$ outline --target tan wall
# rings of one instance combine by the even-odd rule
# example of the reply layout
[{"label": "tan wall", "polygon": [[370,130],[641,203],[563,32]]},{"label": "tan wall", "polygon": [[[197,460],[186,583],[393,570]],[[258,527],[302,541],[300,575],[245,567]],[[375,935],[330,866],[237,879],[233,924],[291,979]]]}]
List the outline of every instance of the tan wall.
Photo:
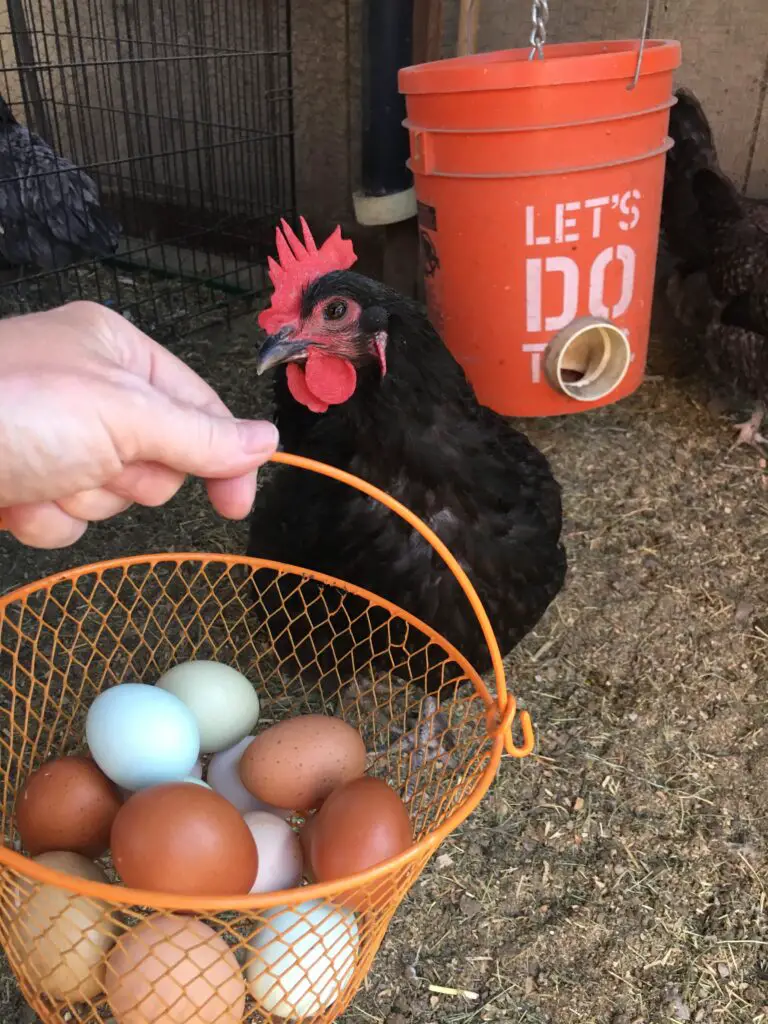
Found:
[{"label": "tan wall", "polygon": [[[768,69],[768,7],[765,0],[653,0],[650,33],[682,41],[685,61],[677,80],[694,88],[704,103],[715,129],[725,169],[753,195],[768,195],[768,105],[765,101],[765,86]],[[352,219],[350,197],[359,164],[359,117],[355,87],[356,64],[359,58],[359,0],[294,0],[295,74],[299,207],[313,217]],[[619,0],[618,5],[581,0],[566,3],[551,0],[549,34],[551,42],[640,36],[645,9],[644,0]],[[527,45],[530,31],[531,0],[481,0],[479,49],[487,50]],[[458,23],[459,0],[445,0],[444,57],[454,54]],[[355,66],[349,76],[344,72],[351,53]],[[351,123],[351,147],[344,144],[344,134]]]},{"label": "tan wall", "polygon": [[[738,4],[720,0],[652,0],[650,35],[681,40],[684,62],[677,80],[695,90],[710,117],[727,172],[753,194],[768,195],[768,112],[765,101],[765,85],[768,80],[768,7],[765,0],[739,0]],[[548,37],[553,43],[605,38],[639,38],[645,11],[644,0],[620,0],[615,6],[587,0],[572,0],[568,3],[551,2]],[[489,50],[527,45],[530,32],[531,0],[482,0],[478,49]],[[452,54],[458,19],[458,0],[446,0],[445,56]]]},{"label": "tan wall", "polygon": [[[291,17],[293,53],[296,179],[298,207],[321,230],[337,221],[352,226],[351,194],[359,171],[359,102],[360,0],[293,0]],[[711,0],[653,0],[652,34],[681,39],[686,61],[678,79],[696,88],[712,119],[726,169],[753,194],[768,194],[768,105],[764,100],[768,63],[768,11],[765,0],[740,0],[740,4]],[[256,61],[239,58],[227,64],[229,80],[220,74],[221,61],[196,64],[148,66],[137,77],[137,90],[125,104],[139,115],[145,111],[157,116],[149,133],[140,134],[138,116],[116,131],[109,131],[109,115],[93,113],[78,138],[68,141],[81,160],[125,159],[124,173],[145,180],[149,165],[134,158],[150,149],[183,149],[233,139],[241,129],[264,127],[264,115],[248,99],[265,91]],[[270,35],[263,19],[273,0],[236,0],[226,9],[212,2],[200,16],[201,0],[142,0],[142,6],[155,18],[153,36],[180,43],[208,38],[209,44],[243,46],[243,17],[252,36]],[[218,149],[200,163],[183,154],[154,162],[153,173],[158,185],[214,189],[234,207],[251,199],[262,167],[275,167],[280,148],[255,141],[246,150]],[[573,0],[568,4],[552,1],[549,34],[551,41],[639,35],[644,9],[643,0],[620,0],[617,7],[588,0]],[[482,0],[479,43],[482,50],[527,44],[530,27],[530,0]],[[452,54],[456,35],[458,0],[445,0],[445,56]],[[116,96],[117,71],[91,71],[93,85]],[[232,129],[209,128],[202,132],[192,124],[197,119],[227,123]],[[67,73],[49,77],[49,87],[59,92],[67,88]],[[5,67],[11,63],[7,37],[2,36]],[[7,23],[4,0],[0,0],[0,33]],[[172,123],[158,115],[179,115],[187,124]],[[103,13],[101,32],[115,31]],[[267,202],[279,201],[279,190],[261,197]],[[124,6],[103,0],[103,8]]]}]

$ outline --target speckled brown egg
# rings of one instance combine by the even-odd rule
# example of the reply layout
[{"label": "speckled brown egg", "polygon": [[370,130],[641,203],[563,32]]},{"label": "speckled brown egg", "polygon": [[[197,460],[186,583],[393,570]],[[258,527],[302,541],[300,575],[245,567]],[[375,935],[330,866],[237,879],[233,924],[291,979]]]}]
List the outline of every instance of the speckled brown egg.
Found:
[{"label": "speckled brown egg", "polygon": [[249,892],[257,875],[258,865],[257,849],[250,830],[237,809],[220,795],[203,787],[182,782],[158,785],[136,793],[126,802],[114,821],[111,837],[113,863],[124,883],[129,887],[170,893],[213,897],[241,895]]},{"label": "speckled brown egg", "polygon": [[260,733],[246,749],[240,761],[240,778],[247,789],[260,800],[270,805],[304,811],[315,808],[337,787],[362,775],[365,770],[366,750],[359,732],[340,718],[311,714],[283,721]]},{"label": "speckled brown egg", "polygon": [[26,780],[17,800],[15,810],[15,822],[24,847],[32,856],[51,851],[67,851],[81,854],[90,859],[98,858],[108,849],[112,824],[122,805],[122,800],[118,789],[101,771],[93,760],[87,757],[68,756],[46,762]]},{"label": "speckled brown egg", "polygon": [[403,852],[412,845],[412,828],[407,809],[397,793],[382,780],[374,777],[361,777],[338,788],[329,796],[315,816],[306,840],[312,872],[318,882],[335,880],[361,872]]}]

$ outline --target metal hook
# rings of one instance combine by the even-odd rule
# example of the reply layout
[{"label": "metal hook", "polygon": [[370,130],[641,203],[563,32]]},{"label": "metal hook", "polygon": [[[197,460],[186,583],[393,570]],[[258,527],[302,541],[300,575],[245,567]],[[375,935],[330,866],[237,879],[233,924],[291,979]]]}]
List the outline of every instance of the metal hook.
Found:
[{"label": "metal hook", "polygon": [[523,736],[522,745],[517,745],[512,734],[512,728],[517,711],[517,704],[514,697],[509,696],[502,712],[499,708],[493,710],[501,711],[501,718],[497,726],[489,733],[493,739],[503,734],[505,750],[509,755],[519,759],[526,757],[533,751],[535,744],[535,737],[531,717],[528,711],[522,709],[519,713],[519,723]]},{"label": "metal hook", "polygon": [[646,0],[645,12],[642,32],[640,42],[635,70],[632,81],[627,85],[627,91],[633,90],[637,85],[639,79],[644,51],[648,33],[651,13],[651,0]]}]

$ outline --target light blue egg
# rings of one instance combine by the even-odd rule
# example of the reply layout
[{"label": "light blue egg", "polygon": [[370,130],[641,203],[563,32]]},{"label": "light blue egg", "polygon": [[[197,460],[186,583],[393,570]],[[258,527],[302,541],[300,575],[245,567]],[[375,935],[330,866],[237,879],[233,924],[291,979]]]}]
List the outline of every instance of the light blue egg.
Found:
[{"label": "light blue egg", "polygon": [[132,791],[167,782],[180,781],[191,775],[200,751],[200,735],[195,717],[182,701],[167,691],[145,684],[125,683],[102,692],[91,705],[86,720],[86,741],[95,762],[108,777],[119,786]]},{"label": "light blue egg", "polygon": [[261,1013],[287,1019],[314,1016],[340,998],[352,977],[358,952],[359,932],[355,914],[347,908],[331,904],[321,899],[306,901],[293,907],[279,906],[261,913],[265,923],[250,940],[251,958],[246,967],[246,977],[250,991]]}]

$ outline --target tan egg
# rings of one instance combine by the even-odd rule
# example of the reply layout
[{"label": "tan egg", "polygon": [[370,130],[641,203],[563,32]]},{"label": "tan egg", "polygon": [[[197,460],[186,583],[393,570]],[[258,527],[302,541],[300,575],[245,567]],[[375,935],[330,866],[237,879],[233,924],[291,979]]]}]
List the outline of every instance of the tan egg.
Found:
[{"label": "tan egg", "polygon": [[[54,1000],[75,1003],[92,1001],[104,990],[104,955],[113,944],[119,927],[111,918],[108,904],[69,892],[56,886],[25,879],[17,887],[13,917],[8,923],[7,953],[12,966],[31,982],[34,987]],[[107,877],[97,865],[75,852],[50,851],[34,858],[36,863],[94,882],[108,883]]]},{"label": "tan egg", "polygon": [[148,918],[125,934],[108,958],[105,988],[116,1024],[241,1024],[245,1010],[246,985],[236,958],[222,937],[207,925],[196,919],[157,914]]}]

